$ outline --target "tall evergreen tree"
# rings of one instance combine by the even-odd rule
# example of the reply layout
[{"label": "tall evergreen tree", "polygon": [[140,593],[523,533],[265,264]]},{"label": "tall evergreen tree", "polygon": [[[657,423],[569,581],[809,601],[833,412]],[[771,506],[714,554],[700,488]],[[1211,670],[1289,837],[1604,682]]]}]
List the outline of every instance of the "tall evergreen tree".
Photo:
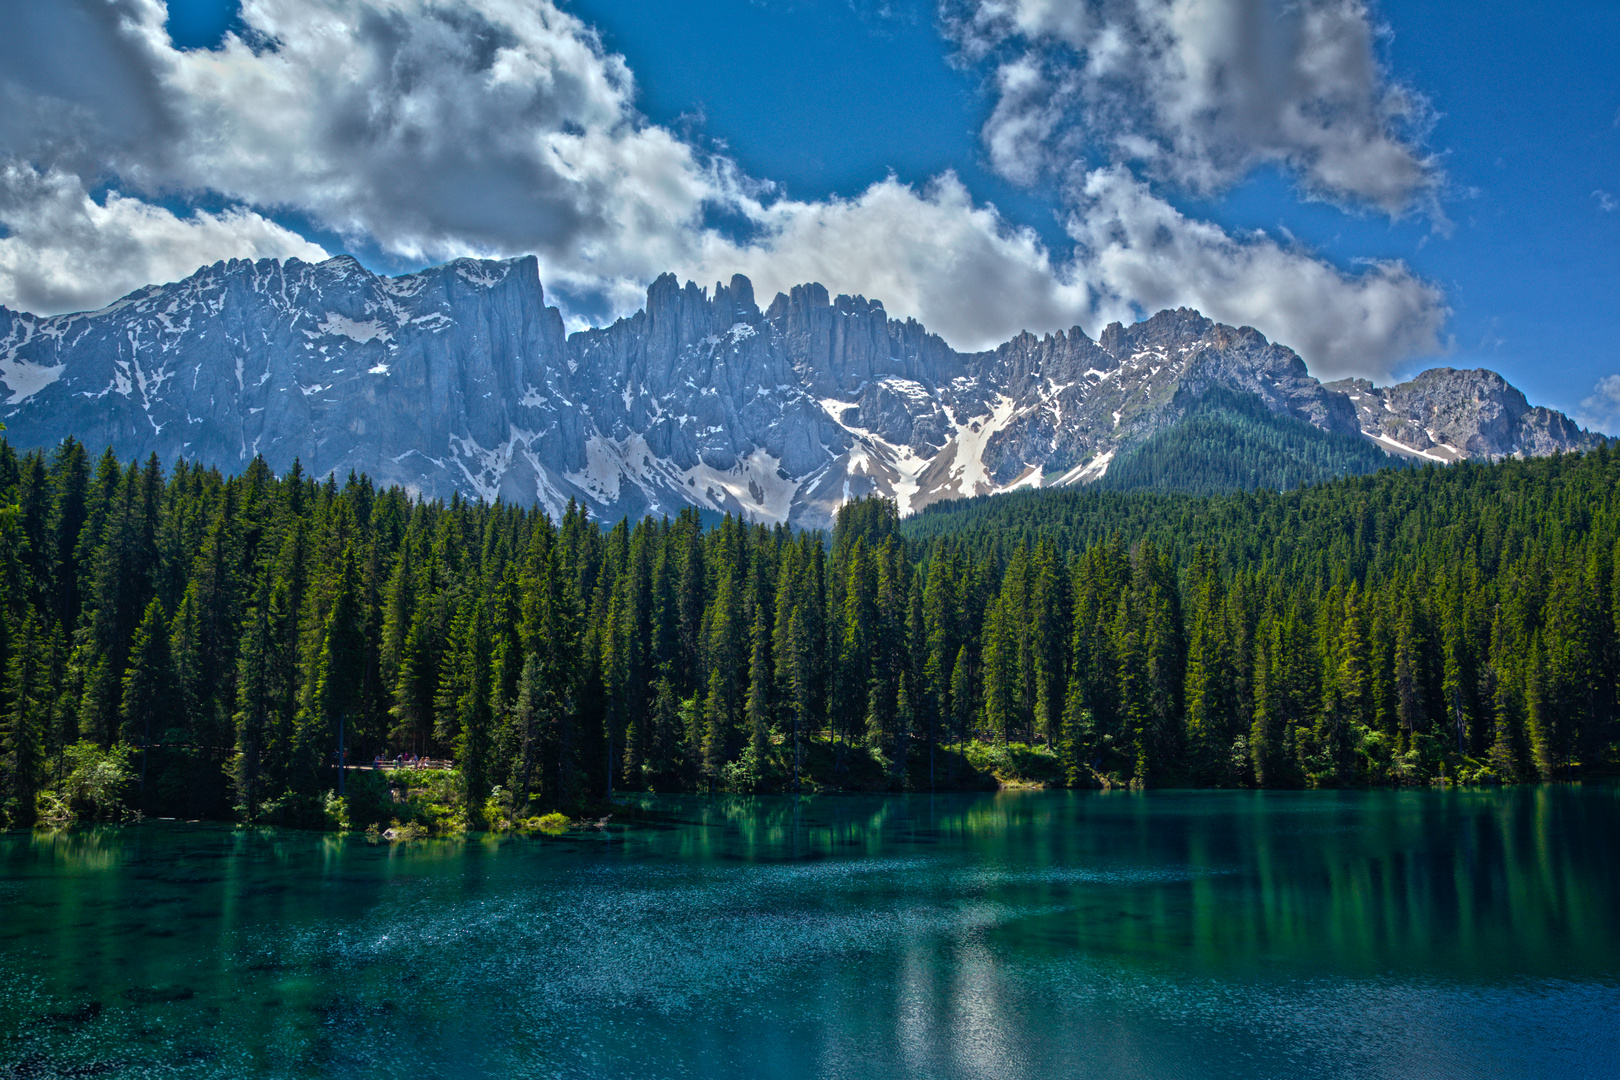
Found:
[{"label": "tall evergreen tree", "polygon": [[4,814],[6,821],[13,826],[27,826],[34,822],[36,815],[36,799],[45,779],[45,736],[50,714],[49,658],[52,646],[49,634],[43,631],[33,613],[28,611],[13,637],[10,662],[6,671],[4,729],[0,733],[0,749],[5,767]]},{"label": "tall evergreen tree", "polygon": [[141,791],[145,791],[152,745],[175,716],[178,704],[177,682],[170,651],[169,632],[160,602],[155,598],[150,601],[135,633],[122,683],[120,714],[123,740],[142,749],[140,777]]}]

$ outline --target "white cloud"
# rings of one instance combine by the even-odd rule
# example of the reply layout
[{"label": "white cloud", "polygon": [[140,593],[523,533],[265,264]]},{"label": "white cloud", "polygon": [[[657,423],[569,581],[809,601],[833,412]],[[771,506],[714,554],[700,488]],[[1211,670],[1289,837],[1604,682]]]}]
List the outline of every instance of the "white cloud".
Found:
[{"label": "white cloud", "polygon": [[1285,165],[1315,195],[1364,203],[1398,214],[1437,182],[1439,169],[1413,138],[1429,111],[1422,99],[1388,79],[1377,61],[1375,43],[1380,32],[1361,0],[1129,0],[941,0],[947,30],[970,60],[993,59],[996,105],[982,133],[993,164],[1005,175],[1020,182],[1067,169],[1088,150],[1203,194],[1220,191],[1264,163]]},{"label": "white cloud", "polygon": [[1614,212],[1620,206],[1620,202],[1612,193],[1599,188],[1592,193],[1598,204],[1600,210],[1606,213]]},{"label": "white cloud", "polygon": [[681,273],[699,281],[715,281],[739,270],[750,277],[763,304],[776,292],[807,281],[820,281],[834,291],[879,298],[893,317],[914,317],[960,350],[990,348],[1024,328],[1052,329],[1071,326],[1089,314],[1086,288],[1056,264],[1033,231],[1011,227],[992,206],[976,205],[957,177],[946,173],[920,192],[892,178],[871,186],[857,198],[824,202],[779,201],[767,207],[755,203],[750,212],[760,225],[762,235],[745,247],[711,234],[701,260],[680,266]]},{"label": "white cloud", "polygon": [[1311,253],[1282,245],[1263,233],[1236,239],[1214,225],[1187,218],[1119,166],[1089,173],[1076,191],[1077,209],[1068,226],[1083,250],[1079,273],[1102,293],[1097,305],[1101,316],[1130,322],[1132,307],[1148,313],[1167,307],[1189,306],[1220,322],[1252,326],[1303,355],[1315,375],[1327,379],[1355,374],[1386,381],[1404,361],[1442,351],[1441,330],[1449,313],[1439,288],[1415,276],[1402,262],[1371,262],[1358,274],[1346,274]]},{"label": "white cloud", "polygon": [[[627,314],[640,305],[647,281],[669,269],[704,282],[749,273],[761,297],[807,280],[881,299],[893,316],[915,316],[958,348],[990,347],[1022,329],[1087,328],[1169,304],[1190,304],[1223,321],[1245,322],[1298,349],[1319,372],[1385,375],[1394,365],[1436,349],[1445,310],[1439,291],[1396,262],[1349,273],[1264,237],[1232,238],[1213,225],[1185,218],[1118,167],[1077,174],[1069,188],[1074,254],[1051,253],[1030,230],[1014,227],[948,173],[919,190],[889,178],[851,199],[792,201],[636,112],[633,75],[580,20],[545,0],[244,0],[244,31],[213,52],[173,49],[158,0],[67,0],[43,9],[74,24],[40,47],[106,57],[67,81],[53,75],[71,55],[31,68],[0,46],[0,163],[11,161],[0,197],[0,301],[44,311],[101,304],[142,283],[178,277],[217,257],[318,254],[320,250],[264,217],[272,208],[293,210],[356,244],[373,245],[406,261],[536,253],[547,288],[577,300],[573,317]],[[996,157],[1009,168],[1078,139],[1073,114],[1100,107],[1093,87],[1176,66],[1144,59],[1143,45],[1083,4],[1009,0],[976,8],[983,25],[960,40],[1041,42],[1000,64]],[[1231,158],[1231,116],[1203,117],[1225,83],[1193,62],[1208,49],[1177,61],[1192,75],[1160,87],[1154,115],[1191,117],[1177,127],[1114,125],[1115,140],[1143,159],[1183,160],[1218,179],[1246,154],[1285,153],[1310,167],[1322,185],[1378,200],[1415,189],[1396,167],[1387,192],[1357,173],[1360,152],[1412,167],[1415,154],[1377,136],[1349,106],[1298,129],[1282,151],[1261,139]],[[1259,110],[1262,135],[1315,104],[1357,100],[1391,114],[1394,94],[1375,77],[1324,46],[1295,50],[1295,67],[1314,65],[1309,88]],[[156,203],[205,193],[245,209],[177,217]],[[1139,0],[1143,18],[1194,20],[1190,6]],[[745,242],[703,224],[712,209],[753,227]],[[1088,42],[1084,76],[1050,43]],[[1183,28],[1149,43],[1166,57],[1197,36]],[[1366,23],[1364,8],[1339,5],[1339,16]],[[110,178],[122,194],[90,199]],[[1331,8],[1315,1],[1300,9],[1312,17]]]},{"label": "white cloud", "polygon": [[1578,422],[1589,429],[1606,433],[1620,431],[1620,374],[1611,374],[1600,379],[1594,387],[1592,394],[1583,399],[1574,417]]},{"label": "white cloud", "polygon": [[1068,130],[1067,115],[1078,90],[1073,73],[1058,73],[1038,57],[1023,55],[1002,64],[995,73],[996,105],[983,130],[984,143],[997,172],[1026,186],[1039,180]]},{"label": "white cloud", "polygon": [[1266,235],[1235,239],[1213,224],[1187,218],[1119,167],[1092,172],[1077,186],[1069,228],[1079,246],[1072,261],[1056,261],[1031,231],[1010,227],[991,206],[975,205],[959,180],[948,174],[919,192],[891,178],[853,199],[825,203],[783,202],[755,211],[766,231],[758,243],[742,248],[713,237],[704,257],[679,269],[697,281],[716,281],[739,269],[753,280],[761,300],[805,280],[819,280],[834,290],[881,298],[892,317],[915,317],[960,349],[991,348],[1023,329],[1042,332],[1080,325],[1094,337],[1108,321],[1132,322],[1139,314],[1185,305],[1233,325],[1250,325],[1301,353],[1315,374],[1328,379],[1353,373],[1387,381],[1402,363],[1444,350],[1439,334],[1449,313],[1440,290],[1397,262],[1376,262],[1348,275],[1308,252],[1282,246]]},{"label": "white cloud", "polygon": [[219,52],[173,50],[163,36],[156,12],[138,26],[186,136],[152,179],[219,191],[255,205],[294,204],[349,237],[368,239],[407,259],[437,260],[466,254],[536,252],[548,269],[650,277],[683,245],[706,200],[724,195],[724,174],[699,163],[692,148],[664,129],[643,122],[633,107],[634,82],[622,59],[605,53],[590,28],[546,1],[498,0],[444,4],[420,0],[248,0],[242,18],[273,50],[231,36]]},{"label": "white cloud", "polygon": [[670,131],[646,122],[634,108],[634,81],[622,58],[605,53],[592,30],[547,0],[244,0],[244,33],[228,35],[218,50],[176,50],[165,32],[166,8],[151,0],[65,0],[54,24],[40,15],[38,34],[60,52],[66,35],[79,54],[117,58],[65,82],[51,74],[61,64],[0,75],[0,154],[78,175],[89,188],[111,175],[125,193],[149,200],[205,192],[253,207],[292,207],[353,244],[372,244],[405,261],[427,262],[467,255],[538,254],[545,280],[596,288],[649,279],[699,248],[705,204],[730,202],[746,184],[725,161],[709,161]]},{"label": "white cloud", "polygon": [[39,173],[28,165],[0,164],[0,220],[8,234],[0,238],[0,303],[41,314],[90,309],[144,285],[177,280],[218,259],[299,257],[309,261],[324,259],[328,254],[319,246],[247,209],[232,209],[216,214],[197,212],[182,218],[167,209],[111,192],[98,204],[74,175],[58,172]]}]

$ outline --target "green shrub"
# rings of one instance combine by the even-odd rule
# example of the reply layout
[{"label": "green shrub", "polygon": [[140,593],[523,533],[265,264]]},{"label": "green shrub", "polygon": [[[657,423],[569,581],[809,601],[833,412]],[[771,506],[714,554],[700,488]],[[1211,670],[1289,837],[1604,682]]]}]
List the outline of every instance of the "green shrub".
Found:
[{"label": "green shrub", "polygon": [[91,741],[81,741],[66,748],[63,756],[67,774],[57,788],[42,793],[38,803],[40,820],[55,824],[85,821],[117,820],[126,813],[123,795],[132,775],[129,765],[130,748],[122,743],[104,750]]},{"label": "green shrub", "polygon": [[721,786],[724,791],[732,793],[752,793],[760,790],[762,778],[768,764],[760,762],[754,746],[751,743],[745,746],[737,759],[723,766],[720,777]]},{"label": "green shrub", "polygon": [[384,824],[397,812],[393,798],[393,791],[386,776],[377,772],[355,771],[347,778],[345,795],[346,815],[350,828],[363,829]]},{"label": "green shrub", "polygon": [[468,812],[465,779],[458,770],[426,770],[398,769],[383,773],[383,781],[390,789],[388,810],[398,821],[418,826],[430,834],[441,836],[456,835],[467,831],[471,826]]},{"label": "green shrub", "polygon": [[964,746],[963,752],[969,764],[976,770],[990,774],[1003,786],[1062,786],[1064,782],[1064,771],[1061,759],[1050,747],[1011,743],[987,742],[975,740]]},{"label": "green shrub", "polygon": [[348,831],[350,827],[349,810],[347,798],[335,796],[334,792],[329,790],[325,794],[323,798],[323,815],[327,828],[341,832]]}]

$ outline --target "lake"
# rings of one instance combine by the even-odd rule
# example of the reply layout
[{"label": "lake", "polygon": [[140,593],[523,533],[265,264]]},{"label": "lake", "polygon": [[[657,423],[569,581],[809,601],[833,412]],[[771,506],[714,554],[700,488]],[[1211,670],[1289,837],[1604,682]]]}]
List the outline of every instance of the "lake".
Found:
[{"label": "lake", "polygon": [[1474,791],[1080,793],[1063,791],[892,797],[644,798],[641,823],[550,838],[370,843],[364,838],[165,822],[54,834],[0,833],[0,1075],[547,1077],[1441,1077],[1615,1076],[1620,1063],[1620,787],[1591,785]]}]

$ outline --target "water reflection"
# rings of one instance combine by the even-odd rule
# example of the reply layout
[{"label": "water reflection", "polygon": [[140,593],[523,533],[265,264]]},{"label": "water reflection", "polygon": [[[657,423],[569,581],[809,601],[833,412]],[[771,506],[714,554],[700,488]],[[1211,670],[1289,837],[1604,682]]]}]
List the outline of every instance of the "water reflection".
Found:
[{"label": "water reflection", "polygon": [[888,798],[646,798],[637,824],[548,840],[476,838],[391,845],[313,834],[150,823],[136,828],[0,837],[0,963],[11,976],[0,988],[1,1066],[38,1074],[95,1068],[110,1074],[736,1076],[1369,1075],[1513,1075],[1513,1062],[1577,1074],[1620,1051],[1620,882],[1612,858],[1620,833],[1615,787],[1477,792],[1228,793],[1016,793]]},{"label": "water reflection", "polygon": [[1058,945],[1141,955],[1161,953],[1211,966],[1291,960],[1375,970],[1404,966],[1546,974],[1609,970],[1616,954],[1620,872],[1606,856],[1620,840],[1620,807],[1614,786],[1580,789],[1541,787],[1494,792],[1186,793],[1026,793],[903,799],[782,800],[662,801],[660,821],[673,832],[679,857],[759,862],[902,854],[923,860],[927,887],[951,896],[1005,897],[1064,908],[1065,917],[1019,927]]}]

